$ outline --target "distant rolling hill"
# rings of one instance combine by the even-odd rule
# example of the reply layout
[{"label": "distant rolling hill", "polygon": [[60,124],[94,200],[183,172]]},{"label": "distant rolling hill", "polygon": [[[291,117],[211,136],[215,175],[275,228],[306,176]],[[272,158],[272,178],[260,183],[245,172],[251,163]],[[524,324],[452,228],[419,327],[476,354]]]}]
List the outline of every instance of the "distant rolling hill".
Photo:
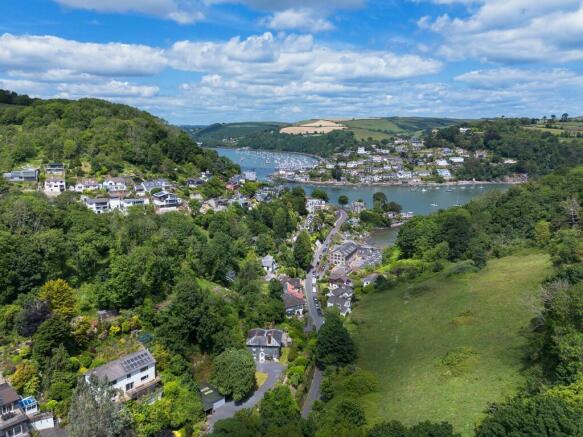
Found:
[{"label": "distant rolling hill", "polygon": [[288,125],[287,123],[273,122],[240,122],[238,123],[218,123],[200,128],[196,126],[181,126],[186,130],[202,141],[219,141],[230,138],[239,138],[263,132],[272,131],[279,131],[279,129]]},{"label": "distant rolling hill", "polygon": [[379,140],[390,137],[396,134],[419,134],[426,129],[440,128],[463,122],[465,120],[445,118],[425,117],[384,117],[380,118],[357,119],[344,121],[342,123],[349,127],[354,133],[357,139],[365,139],[370,137],[375,140]]}]

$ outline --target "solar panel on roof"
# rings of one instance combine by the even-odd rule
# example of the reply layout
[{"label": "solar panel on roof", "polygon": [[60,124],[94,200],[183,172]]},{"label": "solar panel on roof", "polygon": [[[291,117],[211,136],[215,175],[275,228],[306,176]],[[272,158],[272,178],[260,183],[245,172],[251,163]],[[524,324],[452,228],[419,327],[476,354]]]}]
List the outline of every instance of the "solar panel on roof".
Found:
[{"label": "solar panel on roof", "polygon": [[143,352],[135,356],[122,361],[122,366],[124,371],[128,372],[132,370],[147,364],[150,362],[149,356],[147,352]]}]

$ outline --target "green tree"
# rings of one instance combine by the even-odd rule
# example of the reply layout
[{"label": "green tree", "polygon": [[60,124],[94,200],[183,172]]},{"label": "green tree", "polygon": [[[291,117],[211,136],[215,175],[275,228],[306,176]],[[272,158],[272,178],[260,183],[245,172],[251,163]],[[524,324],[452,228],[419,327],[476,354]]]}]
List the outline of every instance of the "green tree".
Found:
[{"label": "green tree", "polygon": [[536,242],[541,246],[545,246],[549,241],[551,236],[550,224],[548,221],[542,220],[537,222],[534,229],[534,237]]},{"label": "green tree", "polygon": [[327,202],[329,199],[329,197],[326,191],[320,188],[315,188],[317,189],[314,189],[311,195],[311,197],[323,200]]},{"label": "green tree", "polygon": [[266,393],[259,406],[260,419],[259,428],[262,435],[267,436],[271,436],[279,429],[286,428],[287,432],[290,437],[296,436],[300,437],[302,434],[300,425],[301,419],[298,406],[290,391],[289,387],[284,385],[279,385]]},{"label": "green tree", "polygon": [[74,342],[70,330],[69,322],[64,318],[57,316],[53,316],[41,324],[34,335],[32,350],[33,358],[39,363],[43,363],[44,360],[51,355],[52,351],[62,345],[68,350],[72,350]]},{"label": "green tree", "polygon": [[255,370],[255,363],[253,357],[249,351],[242,349],[229,349],[216,357],[213,363],[212,376],[212,380],[222,394],[228,396],[232,396],[234,400],[238,401],[251,394],[256,387]]},{"label": "green tree", "polygon": [[76,301],[74,291],[66,281],[62,279],[57,279],[46,282],[41,288],[39,292],[39,298],[47,302],[52,313],[65,318],[70,318],[74,316],[75,312]]},{"label": "green tree", "polygon": [[122,437],[134,435],[129,418],[123,410],[122,404],[118,403],[113,400],[116,395],[115,391],[107,382],[94,379],[87,383],[84,378],[80,378],[75,391],[68,416],[69,421],[68,434],[72,437]]},{"label": "green tree", "polygon": [[313,253],[310,238],[308,232],[303,231],[299,233],[299,235],[294,243],[293,252],[294,259],[298,267],[304,270],[309,270],[312,261]]},{"label": "green tree", "polygon": [[27,360],[17,365],[14,374],[11,376],[10,381],[13,387],[20,393],[26,396],[35,395],[40,387],[40,380],[37,368],[33,362]]},{"label": "green tree", "polygon": [[326,317],[326,322],[318,332],[316,351],[316,363],[319,368],[323,369],[329,366],[344,366],[354,362],[357,356],[356,347],[350,335],[342,323],[341,316],[333,312]]},{"label": "green tree", "polygon": [[511,437],[518,436],[578,436],[583,435],[583,412],[570,406],[564,401],[554,397],[537,396],[529,399],[515,399],[506,404],[496,406],[488,416],[476,429],[476,437],[505,436]]},{"label": "green tree", "polygon": [[382,422],[373,426],[373,427],[369,429],[366,436],[369,437],[409,437],[408,430],[400,421],[393,420],[389,422]]},{"label": "green tree", "polygon": [[341,207],[345,207],[349,202],[348,196],[344,195],[340,195],[338,199],[338,202]]}]

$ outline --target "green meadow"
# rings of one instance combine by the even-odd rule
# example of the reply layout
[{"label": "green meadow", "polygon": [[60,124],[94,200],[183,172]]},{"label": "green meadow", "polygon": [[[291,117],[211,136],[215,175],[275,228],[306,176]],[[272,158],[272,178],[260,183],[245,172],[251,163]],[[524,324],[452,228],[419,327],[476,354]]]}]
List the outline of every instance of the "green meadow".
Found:
[{"label": "green meadow", "polygon": [[520,254],[493,260],[481,272],[450,276],[444,271],[422,282],[403,284],[393,289],[364,297],[353,313],[355,337],[359,347],[359,366],[374,373],[379,380],[379,392],[365,395],[361,400],[366,407],[368,422],[372,424],[385,419],[397,419],[407,424],[412,424],[423,420],[448,421],[465,436],[470,435],[489,403],[510,397],[524,381],[521,371],[523,367],[529,322],[533,316],[540,283],[551,271],[549,256],[536,252],[525,252]]}]

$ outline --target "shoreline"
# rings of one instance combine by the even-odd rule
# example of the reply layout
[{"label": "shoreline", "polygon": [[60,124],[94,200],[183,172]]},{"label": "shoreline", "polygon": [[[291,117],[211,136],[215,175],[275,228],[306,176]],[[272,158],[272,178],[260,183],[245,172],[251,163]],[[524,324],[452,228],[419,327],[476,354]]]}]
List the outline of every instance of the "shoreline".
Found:
[{"label": "shoreline", "polygon": [[412,184],[400,184],[389,182],[379,182],[367,184],[363,183],[342,182],[320,181],[298,181],[282,180],[282,182],[289,184],[316,185],[339,187],[365,187],[369,186],[374,187],[374,186],[385,187],[401,187],[405,188],[428,187],[457,186],[493,185],[501,184],[508,185],[520,185],[526,183],[522,181],[461,181],[437,183],[435,182],[424,182]]}]

